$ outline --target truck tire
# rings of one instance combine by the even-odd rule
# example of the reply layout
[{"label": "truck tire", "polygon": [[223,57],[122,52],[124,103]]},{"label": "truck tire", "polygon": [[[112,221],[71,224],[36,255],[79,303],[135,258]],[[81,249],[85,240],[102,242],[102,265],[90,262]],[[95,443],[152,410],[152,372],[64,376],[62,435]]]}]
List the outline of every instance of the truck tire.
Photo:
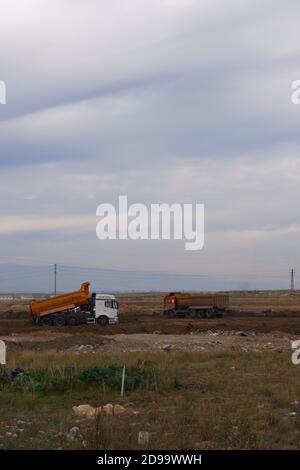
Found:
[{"label": "truck tire", "polygon": [[174,310],[168,310],[167,314],[168,318],[174,318],[175,316],[176,315]]},{"label": "truck tire", "polygon": [[78,319],[79,324],[86,324],[87,320],[86,316],[84,315],[80,315]]},{"label": "truck tire", "polygon": [[77,317],[73,316],[69,316],[71,317],[68,317],[68,325],[71,326],[76,326],[78,324],[78,320]]},{"label": "truck tire", "polygon": [[102,326],[107,326],[109,323],[109,321],[107,317],[103,315],[101,316],[97,319],[97,324],[101,325]]},{"label": "truck tire", "polygon": [[209,319],[214,317],[214,311],[212,310],[207,310],[206,313],[206,318],[207,318]]},{"label": "truck tire", "polygon": [[59,316],[55,318],[54,317],[53,324],[54,326],[58,326],[60,327],[65,326],[66,322],[66,320],[64,316]]},{"label": "truck tire", "polygon": [[52,319],[49,317],[43,317],[39,320],[38,325],[41,326],[51,326],[52,324]]}]

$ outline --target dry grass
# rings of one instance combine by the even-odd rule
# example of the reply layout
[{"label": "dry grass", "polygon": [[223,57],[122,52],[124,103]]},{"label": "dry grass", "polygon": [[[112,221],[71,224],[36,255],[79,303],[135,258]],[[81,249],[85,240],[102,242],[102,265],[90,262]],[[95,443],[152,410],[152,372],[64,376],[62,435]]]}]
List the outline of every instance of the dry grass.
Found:
[{"label": "dry grass", "polygon": [[12,301],[0,301],[0,314],[6,312],[16,313],[21,312],[28,312],[29,314],[29,308],[28,301],[10,300]]},{"label": "dry grass", "polygon": [[[159,371],[155,390],[145,388],[126,394],[123,399],[106,388],[74,388],[63,394],[42,394],[34,392],[11,391],[5,387],[0,391],[1,422],[3,430],[7,426],[14,426],[19,418],[29,422],[18,438],[14,439],[3,436],[0,441],[5,448],[83,448],[83,441],[87,448],[108,449],[130,449],[139,448],[137,441],[138,431],[146,431],[150,433],[148,448],[167,449],[241,449],[284,448],[298,449],[300,445],[300,410],[294,400],[300,400],[300,381],[297,367],[292,365],[289,354],[273,352],[248,354],[242,354],[229,351],[222,353],[173,352],[108,354],[101,353],[79,356],[50,351],[39,353],[27,352],[15,358],[15,364],[28,368],[49,367],[54,364],[61,368],[74,367],[78,368],[115,363],[125,364],[129,366],[146,363],[154,364]],[[71,406],[86,403],[99,406],[108,402],[121,403],[126,407],[126,414],[120,417],[109,417],[99,416],[96,421],[79,421],[72,415]],[[66,441],[65,434],[71,426],[79,426],[82,437],[72,442]],[[296,416],[289,416],[289,412],[296,412]]]},{"label": "dry grass", "polygon": [[[230,300],[230,308],[239,311],[249,311],[253,312],[272,311],[277,312],[281,311],[294,312],[299,311],[300,305],[300,291],[296,290],[292,292],[288,290],[283,290],[279,291],[271,291],[229,292]],[[163,311],[163,300],[166,293],[143,293],[139,294],[135,293],[133,294],[118,294],[118,298],[120,302],[121,309],[121,313],[143,313],[148,314]]]},{"label": "dry grass", "polygon": [[[16,366],[28,370],[45,368],[55,372],[57,368],[63,378],[69,369],[77,372],[82,368],[108,365],[115,363],[132,367],[150,364],[156,369],[155,381],[128,393],[121,399],[117,392],[102,384],[95,386],[71,386],[63,391],[13,390],[8,384],[4,373],[0,393],[0,448],[11,449],[130,449],[143,448],[137,444],[139,431],[150,432],[150,441],[146,448],[167,449],[300,449],[300,394],[299,367],[291,365],[290,354],[273,351],[262,353],[242,353],[230,350],[223,352],[191,352],[187,351],[155,352],[129,352],[125,353],[99,352],[78,355],[70,351],[57,351],[62,347],[58,342],[51,346],[45,342],[42,350],[24,350],[24,345],[16,343],[13,348],[9,347],[7,371]],[[121,312],[129,315],[116,327],[111,327],[112,331],[128,333],[138,331],[152,332],[158,330],[181,333],[190,332],[189,321],[179,320],[173,323],[165,322],[158,317],[144,317],[139,327],[139,319],[130,317],[130,313],[143,313],[148,314],[161,311],[163,294],[123,294],[118,296],[121,304]],[[300,295],[298,291],[292,294],[286,291],[271,292],[231,293],[231,307],[236,310],[255,311],[299,311]],[[249,319],[220,319],[216,324],[219,329],[251,329],[262,332],[272,330],[295,332],[299,331],[298,319]],[[109,402],[123,404],[126,408],[126,414],[119,417],[98,416],[97,420],[82,420],[74,417],[71,406],[87,403],[98,407]],[[72,330],[74,337],[60,339],[64,347],[73,344],[97,344],[104,331],[96,328],[85,331],[79,328]],[[6,333],[34,329],[32,324],[12,319],[10,328]],[[80,427],[80,436],[73,441],[66,440],[66,433],[73,426]],[[1,303],[0,311],[23,310],[27,306]],[[199,321],[192,324],[201,329],[213,328],[214,323]],[[6,432],[17,433],[18,438],[6,436]],[[1,320],[2,333],[7,321]],[[42,348],[43,343],[38,343],[37,347]],[[21,419],[25,424],[16,424]]]},{"label": "dry grass", "polygon": [[[300,301],[300,291],[296,290],[292,292],[288,290],[272,291],[229,292],[230,298],[230,308],[234,310],[260,312],[265,310],[280,311],[299,311]],[[120,314],[146,314],[161,313],[163,309],[163,300],[166,293],[116,293],[120,304]],[[12,300],[14,301],[0,301],[0,313],[12,311],[16,313],[19,312],[29,312],[28,301]]]},{"label": "dry grass", "polygon": [[288,291],[274,291],[236,292],[230,294],[230,305],[233,310],[257,312],[268,311],[279,312],[283,311],[290,312],[299,312],[300,304],[300,292],[296,289],[294,292]]}]

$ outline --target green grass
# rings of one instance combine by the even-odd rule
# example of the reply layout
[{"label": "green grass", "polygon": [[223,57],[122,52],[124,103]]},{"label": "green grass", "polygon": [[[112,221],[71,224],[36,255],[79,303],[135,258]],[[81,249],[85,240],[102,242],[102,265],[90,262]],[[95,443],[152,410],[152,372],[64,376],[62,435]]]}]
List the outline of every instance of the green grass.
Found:
[{"label": "green grass", "polygon": [[[115,363],[107,366],[95,366],[81,369],[67,366],[45,368],[27,369],[8,383],[8,374],[4,374],[2,382],[2,388],[8,388],[12,391],[17,391],[21,393],[25,391],[36,392],[45,395],[71,393],[75,390],[80,392],[85,388],[96,390],[102,390],[104,389],[113,395],[119,392],[121,387],[123,365]],[[141,368],[135,367],[127,367],[125,377],[124,389],[126,393],[137,389],[149,391],[156,391],[161,381],[161,371],[153,365]],[[178,382],[170,380],[168,384],[169,388],[178,387]]]}]

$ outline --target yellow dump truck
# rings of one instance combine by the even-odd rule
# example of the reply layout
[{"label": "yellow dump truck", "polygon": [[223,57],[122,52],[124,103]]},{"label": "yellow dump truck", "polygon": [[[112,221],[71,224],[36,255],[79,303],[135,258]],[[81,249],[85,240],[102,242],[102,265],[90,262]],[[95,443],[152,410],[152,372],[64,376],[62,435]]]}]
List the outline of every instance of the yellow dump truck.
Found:
[{"label": "yellow dump truck", "polygon": [[90,294],[89,289],[90,282],[84,282],[79,290],[40,300],[34,300],[30,302],[30,309],[33,320],[39,326],[53,326],[76,325],[85,323],[106,325],[109,324],[116,324],[118,321],[118,303],[113,295],[103,294]]},{"label": "yellow dump truck", "polygon": [[176,292],[172,292],[164,297],[164,314],[170,317],[174,317],[179,316],[183,317],[188,316],[194,318],[198,317],[203,318],[222,317],[224,312],[229,308],[229,296],[225,294],[202,294],[195,293],[195,294]]}]

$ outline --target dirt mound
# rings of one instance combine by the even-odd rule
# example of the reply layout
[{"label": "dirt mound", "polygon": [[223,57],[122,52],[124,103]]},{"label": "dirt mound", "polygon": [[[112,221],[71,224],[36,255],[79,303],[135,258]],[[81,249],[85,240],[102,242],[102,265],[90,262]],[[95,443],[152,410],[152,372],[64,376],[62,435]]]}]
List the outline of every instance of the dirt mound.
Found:
[{"label": "dirt mound", "polygon": [[[30,319],[17,318],[5,319],[0,319],[0,337],[6,337],[15,336],[15,341],[17,337],[29,338],[29,341],[42,343],[61,340],[61,344],[57,346],[63,348],[65,344],[72,346],[78,344],[97,344],[103,336],[118,335],[144,334],[187,335],[194,333],[223,330],[224,331],[251,331],[264,334],[278,332],[285,334],[300,335],[300,317],[294,318],[279,318],[259,317],[253,318],[249,317],[239,318],[232,317],[219,319],[179,319],[181,318],[170,319],[160,316],[127,317],[123,314],[118,325],[105,326],[95,325],[85,325],[70,327],[36,327]],[[37,341],[38,338],[48,338],[45,340]]]},{"label": "dirt mound", "polygon": [[10,319],[21,318],[28,318],[28,311],[24,310],[22,311],[6,310],[8,311],[0,312],[0,319],[7,319],[12,318]]}]

